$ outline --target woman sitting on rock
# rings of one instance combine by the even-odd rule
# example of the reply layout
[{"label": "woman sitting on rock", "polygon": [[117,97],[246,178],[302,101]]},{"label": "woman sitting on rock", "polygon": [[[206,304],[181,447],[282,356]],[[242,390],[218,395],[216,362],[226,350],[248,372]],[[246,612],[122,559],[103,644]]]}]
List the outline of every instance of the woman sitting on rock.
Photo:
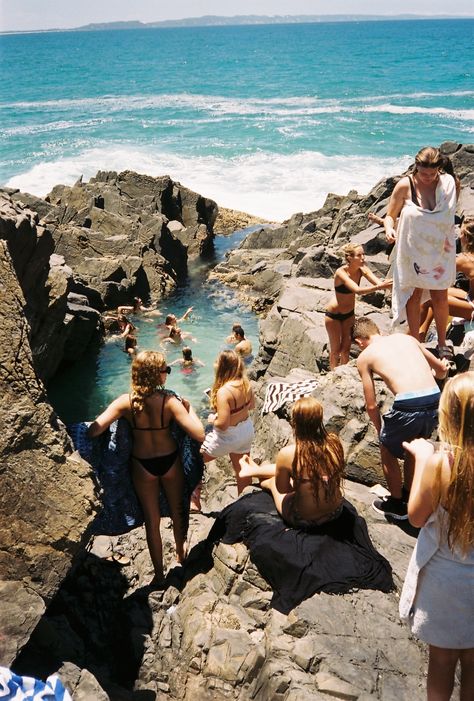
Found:
[{"label": "woman sitting on rock", "polygon": [[159,496],[161,487],[164,489],[170,508],[178,562],[182,563],[186,556],[186,546],[183,511],[183,471],[176,443],[170,431],[170,421],[175,420],[191,438],[201,442],[204,438],[204,427],[187,400],[180,400],[163,388],[170,369],[163,354],[152,351],[142,351],[133,359],[131,393],[123,394],[113,401],[107,408],[89,427],[89,437],[95,437],[104,432],[117,418],[124,417],[131,424],[133,434],[132,476],[135,489],[143,509],[147,541],[155,573],[152,585],[161,585],[164,579],[160,522]]},{"label": "woman sitting on rock", "polygon": [[345,466],[343,449],[340,441],[336,434],[328,433],[323,424],[323,406],[314,398],[310,396],[296,400],[293,409],[291,422],[296,442],[279,450],[275,464],[258,465],[247,455],[240,460],[240,479],[250,479],[255,476],[261,480],[261,486],[271,491],[277,510],[288,525],[297,528],[308,528],[332,521],[340,516],[343,506],[342,483]]},{"label": "woman sitting on rock", "polygon": [[[215,367],[215,378],[210,395],[210,404],[215,413],[208,414],[208,422],[213,425],[213,430],[207,434],[201,449],[205,463],[220,457],[229,455],[236,475],[238,495],[252,480],[239,475],[240,466],[239,462],[242,457],[249,454],[254,437],[254,426],[249,414],[250,410],[255,407],[255,400],[253,392],[246,374],[242,357],[233,350],[224,350],[218,356]],[[200,497],[201,484],[197,486],[191,500],[191,510],[197,511],[201,510]]]},{"label": "woman sitting on rock", "polygon": [[[334,278],[335,295],[330,301],[326,309],[325,318],[325,324],[329,339],[330,351],[330,369],[348,363],[351,345],[351,329],[354,321],[355,311],[355,294],[363,295],[392,286],[391,280],[380,281],[365,264],[365,257],[363,247],[357,244],[349,243],[342,247],[341,251],[347,262],[337,269]],[[373,284],[363,287],[359,286],[363,277]]]}]

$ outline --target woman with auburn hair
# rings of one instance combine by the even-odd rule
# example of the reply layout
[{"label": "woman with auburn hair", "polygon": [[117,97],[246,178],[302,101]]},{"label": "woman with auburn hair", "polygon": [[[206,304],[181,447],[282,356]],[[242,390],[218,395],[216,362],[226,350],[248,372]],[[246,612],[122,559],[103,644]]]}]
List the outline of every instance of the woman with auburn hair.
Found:
[{"label": "woman with auburn hair", "polygon": [[[215,411],[208,416],[208,421],[213,427],[212,431],[206,435],[201,451],[205,463],[217,458],[229,455],[236,475],[238,495],[251,483],[251,479],[239,476],[240,467],[239,462],[242,457],[249,454],[254,437],[254,427],[249,412],[255,405],[255,400],[252,388],[246,374],[243,360],[241,356],[233,350],[224,350],[219,355],[215,364],[215,378],[210,394],[210,407]],[[191,511],[200,511],[201,507],[200,500],[201,485],[198,485],[191,499]]]},{"label": "woman with auburn hair", "polygon": [[434,147],[424,147],[417,153],[412,173],[400,179],[392,192],[384,222],[386,237],[389,243],[396,242],[394,253],[392,306],[393,310],[393,324],[399,324],[407,320],[409,333],[419,341],[420,317],[420,304],[430,295],[438,337],[439,356],[453,362],[453,348],[446,345],[446,334],[448,319],[448,289],[455,281],[455,239],[454,220],[459,180],[455,177],[451,160]]},{"label": "woman with auburn hair", "polygon": [[323,423],[323,407],[315,398],[308,396],[296,401],[293,408],[291,423],[294,433],[295,443],[280,450],[276,459],[276,464],[258,465],[246,455],[240,462],[240,477],[248,479],[254,477],[261,479],[261,486],[271,491],[277,510],[289,525],[296,528],[310,528],[333,520],[341,516],[343,505],[342,482],[344,476],[345,462],[342,445],[336,434],[328,433]]},{"label": "woman with auburn hair", "polygon": [[[355,311],[355,296],[368,294],[391,286],[391,279],[381,282],[370,270],[365,264],[365,255],[362,245],[347,242],[341,249],[341,254],[345,257],[346,263],[337,269],[334,278],[335,296],[330,300],[325,313],[325,324],[329,340],[330,350],[330,369],[349,362],[349,357],[351,345],[351,329],[354,321]],[[361,278],[366,278],[372,285],[360,287]]]},{"label": "woman with auburn hair", "polygon": [[176,443],[170,431],[171,420],[176,421],[190,437],[200,442],[204,439],[204,430],[201,422],[187,400],[181,400],[164,388],[167,376],[171,371],[162,352],[142,351],[134,359],[132,365],[131,392],[117,397],[89,427],[89,437],[95,437],[104,432],[112,422],[121,417],[125,417],[132,427],[133,437],[132,472],[133,483],[143,510],[148,547],[155,571],[152,585],[162,585],[164,578],[160,521],[159,497],[161,486],[165,492],[170,508],[178,562],[182,563],[186,556],[186,538],[183,509],[183,492],[184,476]]},{"label": "woman with auburn hair", "polygon": [[421,530],[408,569],[400,601],[400,612],[402,619],[408,622],[414,635],[429,644],[429,657],[427,687],[428,699],[449,700],[453,689],[457,662],[461,663],[461,700],[474,699],[474,432],[474,371],[456,375],[446,383],[441,396],[439,408],[439,435],[443,443],[440,451],[435,452],[432,444],[422,438],[403,445],[415,458],[415,472],[408,504],[409,521]]}]

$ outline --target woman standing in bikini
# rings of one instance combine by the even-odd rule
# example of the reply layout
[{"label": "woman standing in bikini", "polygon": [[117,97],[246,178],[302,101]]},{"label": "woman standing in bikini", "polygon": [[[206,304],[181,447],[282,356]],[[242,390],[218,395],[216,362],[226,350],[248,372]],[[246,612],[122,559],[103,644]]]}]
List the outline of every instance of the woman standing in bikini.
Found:
[{"label": "woman standing in bikini", "polygon": [[323,407],[314,397],[308,396],[296,401],[293,408],[291,422],[294,434],[295,443],[280,450],[276,459],[276,464],[258,465],[246,455],[240,461],[240,477],[247,479],[257,476],[261,481],[261,486],[271,491],[277,510],[288,525],[297,528],[310,528],[336,519],[342,512],[342,483],[345,466],[343,449],[340,441],[336,434],[327,433],[323,423]]},{"label": "woman standing in bikini", "polygon": [[179,399],[164,389],[167,376],[171,370],[163,354],[152,351],[142,351],[133,359],[131,390],[130,394],[123,394],[113,401],[107,408],[90,426],[89,433],[91,438],[100,435],[118,418],[123,417],[130,423],[133,433],[132,478],[144,514],[147,542],[155,573],[152,584],[161,585],[164,579],[159,501],[160,488],[164,489],[170,508],[178,562],[182,563],[186,556],[186,537],[182,504],[184,477],[177,446],[170,430],[170,421],[175,420],[190,437],[200,442],[204,439],[204,427],[188,401]]},{"label": "woman standing in bikini", "polygon": [[[239,476],[240,467],[239,462],[244,455],[249,454],[254,437],[254,426],[249,414],[255,405],[255,398],[246,374],[242,357],[233,350],[225,350],[220,353],[217,359],[215,369],[215,378],[210,395],[210,404],[215,413],[211,413],[208,417],[208,422],[213,425],[213,430],[207,434],[201,449],[205,463],[229,454],[236,476],[238,495],[251,483],[251,479]],[[198,512],[201,508],[200,497],[201,485],[198,485],[191,499],[191,509]]]},{"label": "woman standing in bikini", "polygon": [[[354,321],[355,311],[355,294],[364,295],[379,290],[391,287],[391,280],[380,281],[365,264],[365,257],[363,247],[357,244],[348,243],[342,247],[341,252],[345,256],[346,263],[337,270],[334,277],[335,296],[330,300],[325,313],[325,325],[329,339],[330,351],[330,370],[340,365],[348,363],[351,345],[351,329]],[[373,284],[363,287],[359,286],[363,277]]]}]

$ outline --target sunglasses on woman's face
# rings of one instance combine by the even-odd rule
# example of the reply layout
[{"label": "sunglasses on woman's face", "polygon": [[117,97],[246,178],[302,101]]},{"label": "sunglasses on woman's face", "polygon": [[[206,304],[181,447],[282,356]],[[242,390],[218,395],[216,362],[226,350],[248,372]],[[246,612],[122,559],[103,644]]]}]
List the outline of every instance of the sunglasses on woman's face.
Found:
[{"label": "sunglasses on woman's face", "polygon": [[166,367],[160,369],[160,373],[165,374],[170,374],[172,368],[170,366],[166,366]]}]

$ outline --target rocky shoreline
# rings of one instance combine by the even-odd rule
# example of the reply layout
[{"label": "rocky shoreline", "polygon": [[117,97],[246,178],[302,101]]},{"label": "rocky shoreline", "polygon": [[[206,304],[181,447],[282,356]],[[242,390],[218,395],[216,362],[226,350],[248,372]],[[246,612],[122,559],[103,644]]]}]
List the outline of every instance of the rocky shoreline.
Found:
[{"label": "rocky shoreline", "polygon": [[[177,283],[191,261],[208,251],[215,234],[262,222],[242,213],[218,210],[217,205],[167,178],[152,178],[126,173],[100,173],[88,183],[78,182],[73,187],[57,186],[45,200],[12,190],[0,190],[3,340],[0,379],[6,400],[2,407],[3,486],[0,508],[2,515],[2,631],[0,663],[39,675],[59,670],[78,700],[87,699],[239,699],[286,700],[423,698],[424,650],[398,621],[397,593],[357,592],[342,596],[314,595],[285,617],[269,607],[270,592],[241,545],[216,545],[206,560],[199,544],[212,523],[212,516],[236,497],[228,463],[216,463],[207,476],[205,514],[193,517],[191,535],[194,552],[184,570],[176,569],[164,594],[147,590],[150,568],[142,528],[118,539],[118,546],[131,560],[123,570],[83,551],[97,506],[89,465],[78,458],[48,403],[44,386],[63,362],[70,362],[101,334],[101,311],[150,293],[158,300]],[[383,216],[395,179],[381,181],[368,195],[330,195],[317,213],[296,214],[287,222],[253,231],[212,274],[238,290],[263,316],[260,325],[260,350],[252,369],[258,400],[254,457],[270,459],[291,435],[285,409],[263,416],[260,412],[268,380],[315,378],[329,428],[339,433],[346,452],[348,481],[345,493],[367,519],[373,543],[392,564],[398,587],[403,580],[414,536],[371,515],[368,486],[381,480],[376,433],[367,423],[358,374],[351,364],[328,374],[324,308],[331,291],[331,278],[339,262],[336,250],[349,238],[364,244],[370,266],[383,276],[389,268],[381,229],[367,221],[368,210]],[[440,148],[451,155],[462,183],[459,214],[474,214],[474,146],[446,143]],[[359,313],[370,315],[383,329],[388,326],[388,302],[380,292],[357,303]],[[166,564],[174,564],[167,531]]]}]

